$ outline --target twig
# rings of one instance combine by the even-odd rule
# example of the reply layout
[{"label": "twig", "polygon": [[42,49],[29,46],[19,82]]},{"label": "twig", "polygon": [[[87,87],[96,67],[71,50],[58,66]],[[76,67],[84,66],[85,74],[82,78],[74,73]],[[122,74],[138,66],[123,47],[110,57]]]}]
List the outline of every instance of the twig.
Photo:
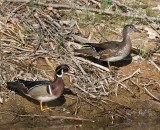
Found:
[{"label": "twig", "polygon": [[19,29],[18,33],[23,45],[25,44],[24,37]]},{"label": "twig", "polygon": [[124,81],[134,76],[135,74],[140,73],[140,68],[138,69],[132,74],[118,81],[122,83]]},{"label": "twig", "polygon": [[[50,40],[55,39],[45,25],[41,20],[38,15],[38,14],[42,14],[41,13],[37,8],[35,15],[34,13],[34,16],[37,20],[41,26],[42,30],[46,30],[48,34],[51,38],[52,39]],[[53,40],[53,42],[56,42],[56,40]]]},{"label": "twig", "polygon": [[119,6],[122,6],[128,9],[129,10],[134,11],[138,13],[138,11],[133,9],[132,8],[118,2],[114,0],[111,0],[112,2]]},{"label": "twig", "polygon": [[102,100],[110,102],[114,104],[118,104],[119,105],[126,108],[131,108],[127,106],[118,102],[116,102],[107,98],[102,98]]},{"label": "twig", "polygon": [[[60,119],[71,120],[84,121],[95,122],[88,119],[80,118],[73,117],[59,116],[50,116],[47,118],[51,120],[56,119]],[[47,117],[42,115],[38,115],[34,114],[36,115],[19,115],[19,117],[33,117],[31,118],[36,117],[45,117],[45,118]]]},{"label": "twig", "polygon": [[35,52],[39,49],[42,39],[42,31],[40,26],[39,29],[39,39],[37,44],[33,52],[33,53],[37,53]]},{"label": "twig", "polygon": [[[71,52],[67,50],[67,49],[63,47],[63,49],[71,58],[74,62],[79,68],[83,74],[84,75],[86,75],[86,73],[82,67],[78,62],[75,57],[71,54]],[[93,84],[88,76],[86,78],[93,87]]]},{"label": "twig", "polygon": [[99,109],[103,110],[103,108],[101,108],[101,107],[96,105],[92,103],[90,103],[92,102],[79,95],[78,96],[84,100],[86,102],[92,106],[93,106]]},{"label": "twig", "polygon": [[37,5],[38,3],[38,5],[47,6],[47,7],[50,6],[56,9],[71,9],[84,10],[91,11],[95,12],[100,13],[111,15],[120,15],[126,17],[137,18],[144,19],[146,18],[150,20],[155,20],[160,21],[160,18],[156,17],[152,17],[144,16],[137,14],[133,14],[127,13],[129,14],[124,13],[116,12],[108,10],[104,10],[104,11],[100,9],[90,8],[82,7],[78,6],[74,6],[59,4],[47,4],[40,2],[38,2],[30,0],[7,0],[5,1],[14,2],[24,2],[29,3],[27,2],[32,2]]},{"label": "twig", "polygon": [[142,90],[144,90],[143,87],[139,85],[131,79],[130,80],[131,82],[138,87],[140,94],[142,94]]},{"label": "twig", "polygon": [[87,43],[91,41],[88,41],[88,39],[82,37],[74,34],[71,34],[69,35],[73,37],[75,41],[82,43]]},{"label": "twig", "polygon": [[117,80],[111,77],[109,78],[111,79],[117,83],[118,84],[119,84],[131,93],[133,94],[133,92],[123,84]]},{"label": "twig", "polygon": [[145,92],[154,99],[160,102],[160,100],[156,97],[150,92],[149,91],[145,86],[144,88]]},{"label": "twig", "polygon": [[[122,6],[128,9],[127,9],[137,13],[137,14],[140,14],[140,12],[138,10],[133,9],[129,7],[114,0],[111,1],[119,6]],[[153,21],[153,19],[150,19],[151,18],[146,15],[142,16],[148,20],[147,23],[152,27],[153,30],[155,30],[160,35],[160,33],[157,31],[157,29],[155,29],[155,27],[149,23],[149,22],[156,23]],[[150,21],[148,22],[148,21]],[[157,24],[156,24],[157,25]]]},{"label": "twig", "polygon": [[82,91],[87,94],[91,97],[94,98],[98,98],[96,96],[88,92],[80,87],[79,86],[78,84],[74,83],[74,86],[81,90]]},{"label": "twig", "polygon": [[73,117],[59,116],[52,116],[48,118],[53,119],[59,119],[72,120],[80,121],[84,121],[95,122],[93,121],[88,119],[80,118]]},{"label": "twig", "polygon": [[100,9],[101,6],[101,3],[100,3],[95,0],[91,0],[93,3],[98,5]]},{"label": "twig", "polygon": [[[151,24],[148,22],[148,23],[155,32],[160,35],[159,31]],[[154,22],[152,21],[151,21],[152,23]],[[157,25],[157,24],[156,23],[156,25]],[[158,24],[158,26],[159,26],[159,25]]]},{"label": "twig", "polygon": [[[97,97],[90,93],[80,87],[78,86],[80,85],[74,84],[75,86],[76,87],[82,91],[87,94],[92,98],[97,98]],[[125,108],[130,108],[126,106],[119,103],[117,103],[111,100],[106,98],[102,98],[101,101],[104,103],[106,103],[105,100],[119,105],[122,106],[127,107]],[[91,103],[91,105],[92,105],[92,104]],[[97,107],[97,106],[96,105],[96,107]],[[99,108],[99,107],[98,106],[98,108]],[[101,108],[100,107],[100,109],[101,109]]]},{"label": "twig", "polygon": [[71,57],[74,62],[79,68],[84,75],[86,75],[86,73],[82,67],[72,55],[71,56]]},{"label": "twig", "polygon": [[160,73],[160,68],[153,62],[155,61],[150,60],[150,61],[158,70]]},{"label": "twig", "polygon": [[48,59],[49,58],[45,57],[46,62],[50,67],[54,72],[55,70],[51,63]]},{"label": "twig", "polygon": [[7,23],[9,19],[13,14],[14,13],[18,11],[19,9],[27,3],[30,1],[27,2],[26,0],[26,2],[22,4],[13,10],[7,18],[5,23]]},{"label": "twig", "polygon": [[97,64],[85,59],[80,57],[77,57],[75,58],[84,62],[92,65],[96,67],[106,71],[109,72],[111,71],[108,69],[108,68],[101,65]]},{"label": "twig", "polygon": [[[15,40],[16,42],[17,40],[18,39],[9,34],[2,31],[0,32],[3,33],[5,35],[6,35],[11,38]],[[1,40],[2,40],[2,39],[1,38]]]},{"label": "twig", "polygon": [[95,25],[94,27],[103,38],[107,41],[109,41],[102,33]]},{"label": "twig", "polygon": [[[75,88],[76,87],[88,95],[92,98],[96,99],[98,97],[90,93],[83,89],[84,88],[79,87],[79,85],[75,83],[74,86],[75,84]],[[100,107],[91,103],[92,102],[86,101],[82,96],[81,98],[91,105],[96,107],[102,110],[104,109]],[[102,100],[100,101],[104,102],[106,101]]]},{"label": "twig", "polygon": [[77,61],[76,58],[74,58],[72,54],[66,49],[63,47],[63,49],[71,58],[74,62],[79,68],[84,75],[86,75],[86,73],[82,67]]},{"label": "twig", "polygon": [[[79,95],[77,95],[78,99],[77,97],[77,102],[76,103],[74,115],[77,116],[78,110],[81,106],[81,99],[79,97]],[[80,101],[80,105],[77,104],[79,104],[79,100]]]},{"label": "twig", "polygon": [[153,53],[154,56],[160,56],[160,54],[156,53]]},{"label": "twig", "polygon": [[[4,46],[17,49],[17,50],[24,51],[24,53],[27,52],[32,52],[33,50],[24,49],[19,47],[13,46],[6,44],[1,45]],[[47,53],[48,55],[48,51],[44,50],[39,50],[35,53],[44,53],[42,54]],[[16,52],[15,51],[15,53],[16,53]]]}]

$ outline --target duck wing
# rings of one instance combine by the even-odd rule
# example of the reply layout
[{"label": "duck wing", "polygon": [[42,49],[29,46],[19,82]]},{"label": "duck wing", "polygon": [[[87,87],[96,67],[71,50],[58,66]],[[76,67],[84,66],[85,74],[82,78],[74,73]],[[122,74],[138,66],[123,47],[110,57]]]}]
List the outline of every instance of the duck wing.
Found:
[{"label": "duck wing", "polygon": [[92,55],[90,56],[95,55],[96,51],[92,48],[86,48],[84,49],[75,49],[74,52],[81,53],[88,55]]},{"label": "duck wing", "polygon": [[51,81],[27,81],[20,79],[18,79],[18,82],[23,83],[25,87],[27,87],[29,89],[37,85],[49,85],[53,82]]},{"label": "duck wing", "polygon": [[15,82],[7,82],[7,87],[8,89],[18,91],[25,90],[26,93],[30,88],[31,88],[38,85],[48,85],[52,82],[50,81],[26,81],[21,79],[17,79],[19,80]]},{"label": "duck wing", "polygon": [[86,43],[87,45],[95,49],[97,51],[95,52],[100,52],[108,49],[109,50],[113,48],[115,49],[116,48],[120,45],[120,42],[114,41],[109,41],[111,42],[97,43]]}]

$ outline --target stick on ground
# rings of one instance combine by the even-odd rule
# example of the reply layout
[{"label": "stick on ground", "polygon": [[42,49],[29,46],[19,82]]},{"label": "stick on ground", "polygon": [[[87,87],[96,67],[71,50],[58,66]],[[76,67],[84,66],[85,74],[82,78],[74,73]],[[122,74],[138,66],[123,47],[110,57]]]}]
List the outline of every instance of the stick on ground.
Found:
[{"label": "stick on ground", "polygon": [[55,70],[51,63],[48,59],[49,58],[45,57],[46,62],[50,67],[54,72]]}]

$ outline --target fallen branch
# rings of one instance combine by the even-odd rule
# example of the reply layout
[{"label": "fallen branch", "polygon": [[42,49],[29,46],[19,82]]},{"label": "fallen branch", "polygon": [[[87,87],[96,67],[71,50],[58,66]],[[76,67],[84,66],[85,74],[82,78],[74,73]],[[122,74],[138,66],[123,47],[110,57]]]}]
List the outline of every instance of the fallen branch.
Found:
[{"label": "fallen branch", "polygon": [[74,39],[74,41],[82,43],[87,43],[92,41],[88,41],[88,39],[82,37],[74,34],[70,34],[70,37],[71,35]]},{"label": "fallen branch", "polygon": [[155,61],[150,60],[150,61],[158,70],[160,73],[160,68],[153,62]]},{"label": "fallen branch", "polygon": [[80,57],[77,57],[75,58],[84,62],[92,65],[96,67],[106,71],[109,72],[111,71],[106,67],[103,66],[90,61]]},{"label": "fallen branch", "polygon": [[134,11],[138,13],[138,11],[133,9],[132,8],[118,2],[114,0],[110,0],[118,6],[122,6],[126,8],[131,11]]},{"label": "fallen branch", "polygon": [[[51,120],[58,119],[71,120],[82,121],[84,121],[95,122],[88,119],[79,118],[73,117],[59,116],[50,116],[47,118]],[[47,117],[42,115],[38,115],[34,114],[36,115],[19,115],[19,117],[33,117],[31,118],[36,117],[45,117],[45,118]]]},{"label": "fallen branch", "polygon": [[160,54],[156,53],[153,53],[153,56],[160,56]]},{"label": "fallen branch", "polygon": [[[138,10],[136,10],[128,6],[120,3],[114,0],[111,1],[116,4],[117,6],[122,6],[128,9],[128,10],[135,12],[140,15],[141,12],[138,11]],[[156,28],[149,23],[149,22],[155,23],[157,25],[156,23],[153,21],[153,19],[151,19],[151,17],[149,17],[147,15],[145,15],[143,17],[145,17],[143,19],[146,18],[147,20],[149,20],[147,21],[148,24],[152,27],[153,30],[155,30],[160,35],[160,33],[157,31],[157,29],[155,29]],[[150,21],[148,22],[148,21]]]},{"label": "fallen branch", "polygon": [[160,102],[160,100],[156,97],[150,92],[149,91],[146,87],[142,88],[144,89],[146,93],[154,99]]},{"label": "fallen branch", "polygon": [[52,116],[48,118],[53,119],[59,119],[72,120],[80,121],[84,121],[95,122],[88,119],[80,118],[73,117],[59,116]]},{"label": "fallen branch", "polygon": [[118,84],[120,84],[120,85],[131,93],[133,94],[133,92],[123,84],[117,80],[111,77],[109,78],[112,79],[114,81]]},{"label": "fallen branch", "polygon": [[55,70],[51,63],[48,59],[49,58],[45,57],[46,62],[50,67],[54,72]]},{"label": "fallen branch", "polygon": [[78,6],[74,6],[59,4],[47,4],[40,2],[29,0],[7,0],[5,1],[14,2],[24,2],[26,3],[31,2],[37,5],[37,4],[42,6],[46,6],[46,7],[50,6],[56,9],[70,9],[85,10],[95,12],[104,14],[113,15],[117,16],[120,15],[124,17],[138,18],[143,19],[148,18],[146,19],[151,20],[160,21],[160,18],[156,17],[149,17],[144,15],[143,17],[141,14],[141,16],[138,14],[133,14],[127,13],[129,14],[124,13],[116,12],[108,10],[104,10],[104,11],[100,9],[90,8],[82,7]]},{"label": "fallen branch", "polygon": [[91,0],[91,2],[92,2],[97,5],[98,5],[99,8],[101,8],[101,3],[96,1],[97,0]]},{"label": "fallen branch", "polygon": [[76,64],[84,75],[86,75],[86,73],[82,67],[72,55],[70,55],[75,64]]},{"label": "fallen branch", "polygon": [[101,107],[94,104],[85,97],[85,98],[79,95],[78,94],[79,97],[92,106],[93,106],[99,109],[103,110],[103,108],[101,108]]},{"label": "fallen branch", "polygon": [[140,68],[138,69],[132,74],[118,81],[122,83],[124,81],[134,76],[135,74],[140,73]]},{"label": "fallen branch", "polygon": [[39,28],[39,39],[37,44],[34,49],[33,53],[37,53],[36,52],[39,48],[41,44],[42,38],[42,31],[40,26]]}]

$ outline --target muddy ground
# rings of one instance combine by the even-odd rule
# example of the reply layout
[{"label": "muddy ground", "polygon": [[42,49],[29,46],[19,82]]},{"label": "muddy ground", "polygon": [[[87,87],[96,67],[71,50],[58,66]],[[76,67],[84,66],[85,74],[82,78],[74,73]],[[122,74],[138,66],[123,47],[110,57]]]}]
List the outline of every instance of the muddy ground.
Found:
[{"label": "muddy ground", "polygon": [[[53,128],[57,129],[62,128],[69,129],[74,128],[74,129],[78,128],[82,129],[87,128],[91,128],[96,129],[104,127],[118,127],[123,128],[123,126],[119,126],[119,124],[126,124],[125,128],[134,125],[138,122],[145,121],[141,124],[148,124],[151,122],[157,124],[160,118],[160,69],[160,57],[159,53],[152,53],[148,50],[158,50],[160,45],[157,39],[158,35],[154,29],[149,25],[153,23],[146,23],[147,20],[131,18],[120,18],[120,16],[115,17],[99,14],[100,19],[96,19],[98,24],[93,25],[93,23],[89,24],[90,20],[86,19],[84,12],[79,10],[65,10],[47,9],[50,7],[34,5],[33,3],[21,5],[24,3],[8,2],[2,2],[0,12],[1,12],[0,25],[1,32],[0,51],[1,56],[0,93],[0,124],[2,128],[7,128],[13,126],[13,128]],[[90,41],[97,42],[106,41],[102,38],[102,34],[109,40],[121,40],[121,31],[123,28],[122,24],[128,24],[138,21],[136,28],[142,32],[130,34],[133,49],[130,56],[125,60],[110,64],[119,68],[113,75],[106,70],[92,64],[92,62],[107,68],[107,62],[99,62],[94,59],[75,55],[73,49],[83,47],[82,43],[77,42],[70,34],[75,34],[86,40],[91,36]],[[54,80],[54,70],[58,65],[64,63],[68,64],[75,73],[74,75],[64,75],[63,77],[66,88],[69,88],[76,95],[65,94],[55,101],[48,102],[48,106],[52,107],[53,111],[41,112],[39,102],[27,97],[22,94],[11,91],[6,88],[6,81],[16,81],[16,79],[32,80]],[[146,28],[152,29],[154,33],[154,38],[149,38],[150,35]],[[53,25],[51,20],[47,22],[48,15],[58,23]],[[95,17],[97,14],[93,12],[88,15]],[[41,42],[40,46],[35,50],[39,42]],[[95,26],[99,29],[101,33],[96,30]],[[107,18],[111,21],[104,22]],[[82,59],[86,59],[90,62],[86,62]],[[42,30],[40,35],[39,26]],[[159,25],[159,23],[154,22],[154,24]],[[107,28],[107,32],[103,31]],[[116,23],[118,18],[119,23]],[[85,3],[81,2],[83,6]],[[18,9],[13,11],[16,7]],[[61,29],[58,28],[59,24]],[[93,7],[95,5],[89,5]],[[84,24],[85,21],[87,25]],[[78,57],[81,57],[81,60]]]}]

